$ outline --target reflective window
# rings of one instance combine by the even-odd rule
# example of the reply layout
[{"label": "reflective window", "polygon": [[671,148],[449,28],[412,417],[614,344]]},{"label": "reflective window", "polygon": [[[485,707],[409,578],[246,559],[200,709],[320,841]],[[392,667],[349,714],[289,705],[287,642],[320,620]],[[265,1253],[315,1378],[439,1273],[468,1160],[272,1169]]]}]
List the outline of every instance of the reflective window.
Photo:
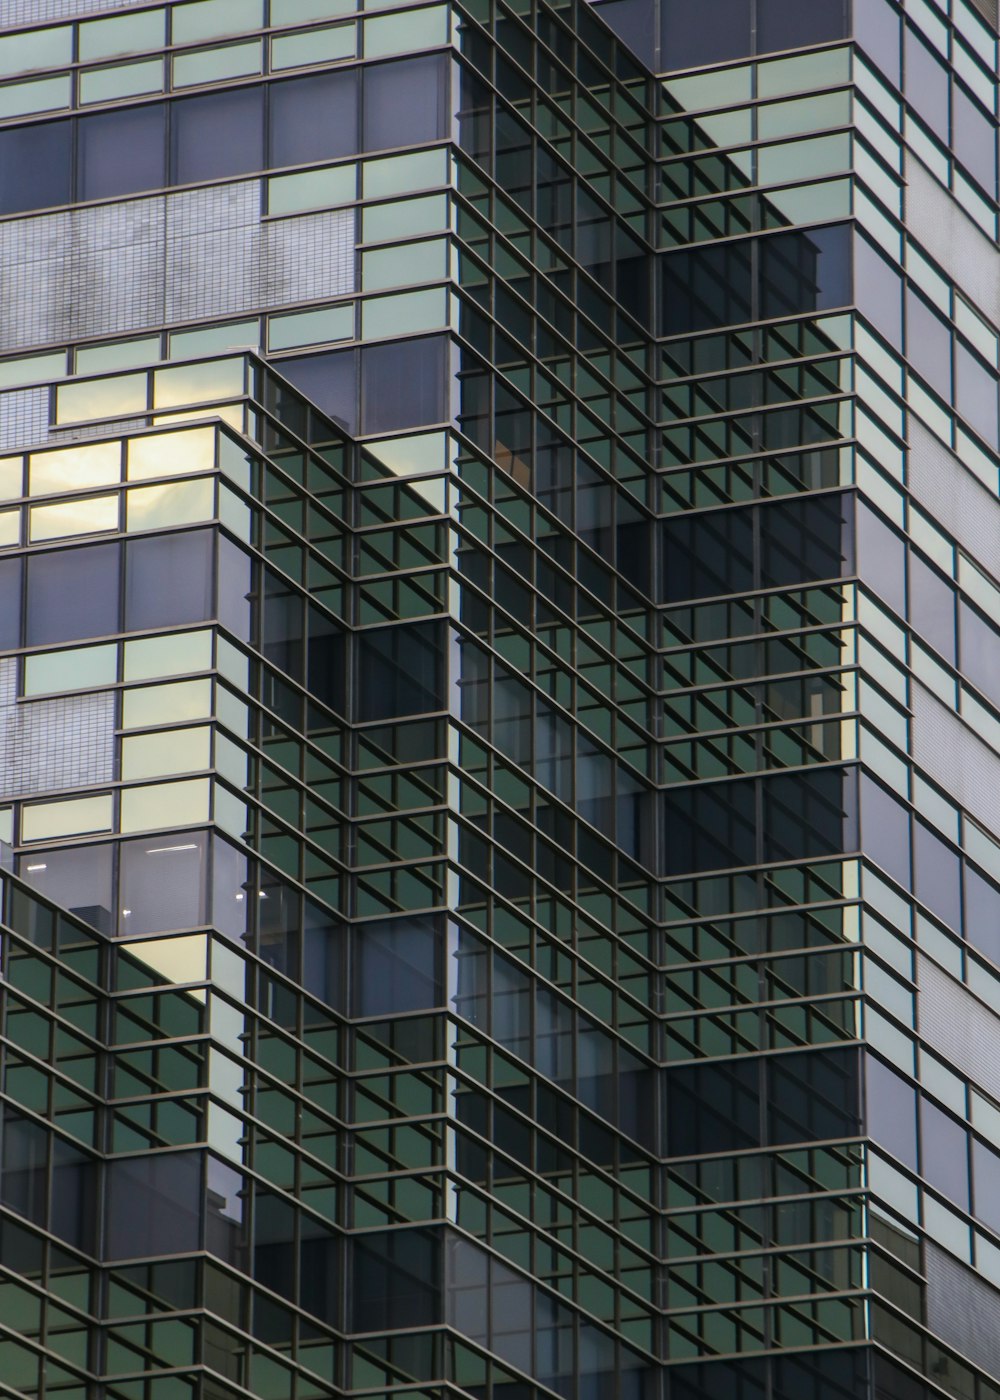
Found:
[{"label": "reflective window", "polygon": [[82,199],[99,199],[159,188],[165,184],[165,142],[166,110],[163,103],[97,114],[81,118],[78,124],[78,197]]},{"label": "reflective window", "polygon": [[0,213],[4,214],[66,203],[70,199],[71,132],[69,120],[11,127],[0,132]]},{"label": "reflective window", "polygon": [[155,536],[130,541],[126,547],[125,622],[126,630],[160,627],[207,620],[213,612],[213,541],[211,532],[203,530],[184,534]]},{"label": "reflective window", "polygon": [[121,935],[143,934],[197,926],[207,921],[206,870],[206,837],[204,833],[195,832],[172,838],[146,838],[122,843],[120,850],[120,905],[118,913],[118,930]]},{"label": "reflective window", "polygon": [[175,101],[171,113],[171,173],[173,181],[180,183],[217,179],[259,170],[263,167],[263,93],[259,86],[232,89]]},{"label": "reflective window", "polygon": [[28,645],[56,643],[117,632],[119,623],[119,545],[103,544],[29,556],[27,563],[27,624],[26,641]]},{"label": "reflective window", "polygon": [[59,850],[33,852],[21,860],[19,873],[28,883],[50,899],[105,933],[111,933],[113,900],[112,869],[113,845],[74,846]]},{"label": "reflective window", "polygon": [[357,152],[357,71],[346,70],[279,82],[270,86],[270,165],[275,166],[293,165],[351,155]]},{"label": "reflective window", "polygon": [[364,149],[368,151],[418,144],[447,136],[447,94],[449,69],[446,62],[435,55],[387,63],[366,67],[364,77]]}]

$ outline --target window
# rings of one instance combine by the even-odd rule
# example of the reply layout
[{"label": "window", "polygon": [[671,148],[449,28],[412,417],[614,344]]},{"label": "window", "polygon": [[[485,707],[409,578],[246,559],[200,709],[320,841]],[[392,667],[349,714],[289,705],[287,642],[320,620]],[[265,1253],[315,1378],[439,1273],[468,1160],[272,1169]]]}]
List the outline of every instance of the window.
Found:
[{"label": "window", "polygon": [[27,565],[27,645],[58,643],[113,633],[119,629],[119,545],[104,544],[30,556]]},{"label": "window", "polygon": [[162,187],[165,182],[165,104],[153,104],[93,115],[80,120],[78,126],[78,197],[85,200],[111,197]]},{"label": "window", "polygon": [[260,170],[263,165],[263,90],[258,85],[183,99],[172,104],[171,123],[171,174],[173,182],[180,183],[216,179]]},{"label": "window", "polygon": [[344,71],[279,82],[270,87],[270,164],[274,167],[300,164],[355,154],[357,150],[357,79],[355,71]]},{"label": "window", "polygon": [[0,213],[5,214],[69,202],[71,191],[71,130],[69,121],[63,121],[13,127],[0,132]]}]

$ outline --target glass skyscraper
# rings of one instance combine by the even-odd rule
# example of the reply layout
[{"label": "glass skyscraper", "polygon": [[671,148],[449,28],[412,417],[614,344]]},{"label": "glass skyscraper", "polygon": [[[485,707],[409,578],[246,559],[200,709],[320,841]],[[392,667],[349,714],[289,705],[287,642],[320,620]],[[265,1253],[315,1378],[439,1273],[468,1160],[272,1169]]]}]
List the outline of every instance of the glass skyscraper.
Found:
[{"label": "glass skyscraper", "polygon": [[336,0],[0,0],[0,1398],[77,1400],[1000,1400],[1000,524],[997,12],[988,0],[485,0],[355,8]]}]

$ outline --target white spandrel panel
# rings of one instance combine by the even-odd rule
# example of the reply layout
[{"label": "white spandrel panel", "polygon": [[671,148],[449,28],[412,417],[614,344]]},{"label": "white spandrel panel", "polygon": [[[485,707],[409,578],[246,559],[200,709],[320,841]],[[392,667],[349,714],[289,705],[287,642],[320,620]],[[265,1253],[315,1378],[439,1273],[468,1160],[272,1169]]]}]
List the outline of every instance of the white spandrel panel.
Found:
[{"label": "white spandrel panel", "polygon": [[87,337],[122,335],[212,318],[243,315],[349,294],[355,290],[354,210],[331,210],[262,222],[260,181],[255,179],[0,222],[0,354],[10,354]]},{"label": "white spandrel panel", "polygon": [[13,658],[0,659],[0,800],[45,793],[53,793],[91,784],[108,784],[114,778],[114,691],[106,691],[16,703],[17,663]]},{"label": "white spandrel panel", "polygon": [[260,228],[260,186],[257,180],[187,191],[166,197],[166,321],[181,322],[208,316],[223,316],[242,313],[259,304]]},{"label": "white spandrel panel", "polygon": [[59,21],[128,10],[147,4],[149,0],[3,0],[0,4],[0,31],[23,25],[40,25]]},{"label": "white spandrel panel", "polygon": [[50,415],[50,390],[45,386],[0,392],[0,452],[15,450],[45,442],[48,436]]}]

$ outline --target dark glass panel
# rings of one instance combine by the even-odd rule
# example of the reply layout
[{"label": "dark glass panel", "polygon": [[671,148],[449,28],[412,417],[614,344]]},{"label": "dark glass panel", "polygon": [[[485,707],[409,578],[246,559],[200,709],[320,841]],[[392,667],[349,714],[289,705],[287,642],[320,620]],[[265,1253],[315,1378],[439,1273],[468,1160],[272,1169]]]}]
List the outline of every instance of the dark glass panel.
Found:
[{"label": "dark glass panel", "polygon": [[846,1048],[842,1049],[809,1051],[771,1057],[766,1062],[768,1089],[768,1136],[772,1144],[855,1136],[860,1132],[858,1066],[857,1050]]},{"label": "dark glass panel", "polygon": [[59,643],[117,632],[119,623],[119,545],[110,543],[30,556],[27,565],[27,644]]},{"label": "dark glass panel", "polygon": [[868,1366],[868,1349],[859,1349],[832,1351],[827,1349],[812,1354],[777,1356],[773,1357],[773,1400],[855,1400],[868,1394],[867,1370]]},{"label": "dark glass panel", "polygon": [[757,857],[756,845],[755,784],[752,780],[739,780],[671,790],[664,794],[664,872],[667,876],[754,863]]},{"label": "dark glass panel", "polygon": [[956,661],[956,604],[955,591],[950,581],[911,548],[909,555],[909,620],[914,630],[927,641],[953,666]]},{"label": "dark glass panel", "polygon": [[753,508],[741,507],[720,511],[678,515],[661,522],[664,579],[663,590],[664,601],[671,602],[749,590],[754,584],[753,564],[754,524]]},{"label": "dark glass panel", "polygon": [[270,136],[270,166],[277,167],[338,158],[355,154],[358,150],[357,129],[357,71],[349,69],[274,83],[270,88],[269,132]]},{"label": "dark glass panel", "polygon": [[185,1253],[199,1249],[202,1207],[201,1152],[186,1152],[108,1161],[106,1168],[106,1258],[116,1259]]},{"label": "dark glass panel", "polygon": [[223,178],[262,170],[264,163],[263,128],[263,87],[252,86],[232,89],[174,101],[171,105],[171,179],[174,184]]},{"label": "dark glass panel", "polygon": [[253,1230],[253,1277],[257,1282],[290,1301],[294,1301],[295,1269],[295,1210],[286,1200],[259,1187],[254,1196]]},{"label": "dark glass panel", "polygon": [[871,1054],[867,1054],[865,1061],[865,1101],[866,1131],[872,1139],[912,1170],[917,1170],[917,1097],[916,1086]]},{"label": "dark glass panel", "polygon": [[52,1143],[52,1169],[50,1229],[58,1238],[90,1253],[94,1253],[97,1212],[97,1166],[93,1159],[53,1134]]},{"label": "dark glass panel", "polygon": [[968,1136],[966,1128],[922,1095],[920,1099],[921,1173],[925,1179],[964,1211],[969,1210]]},{"label": "dark glass panel", "polygon": [[268,661],[283,674],[301,683],[304,678],[304,600],[301,592],[265,565],[263,570],[262,603],[261,650]]},{"label": "dark glass panel", "polygon": [[357,635],[358,681],[358,719],[377,720],[419,713],[440,708],[443,703],[443,684],[444,674],[443,635],[440,625],[434,622],[421,622],[363,631]]},{"label": "dark glass panel", "polygon": [[354,1241],[353,1262],[353,1330],[360,1332],[384,1329],[388,1317],[397,1328],[425,1326],[440,1322],[442,1309],[440,1242],[439,1233],[428,1230],[408,1229],[360,1236]]},{"label": "dark glass panel", "polygon": [[448,65],[444,57],[435,55],[408,59],[366,67],[364,74],[364,115],[363,150],[374,151],[431,141],[448,136]]},{"label": "dark glass panel", "polygon": [[418,427],[443,421],[447,416],[447,341],[442,337],[428,337],[366,347],[362,353],[362,431],[368,433]]},{"label": "dark glass panel", "polygon": [[705,0],[699,5],[692,5],[690,0],[662,0],[661,15],[661,65],[663,71],[717,63],[748,56],[751,52],[751,0]]},{"label": "dark glass panel", "polygon": [[667,1074],[667,1155],[673,1157],[705,1153],[730,1152],[760,1146],[759,1070],[757,1057],[747,1056],[741,1059],[709,1064],[685,1066],[670,1069]]},{"label": "dark glass panel", "polygon": [[846,37],[848,30],[845,0],[771,0],[757,0],[756,21],[756,52],[761,53],[836,41]]},{"label": "dark glass panel", "polygon": [[760,566],[758,586],[773,587],[819,579],[839,577],[850,570],[851,556],[848,521],[845,517],[845,499],[838,494],[792,498],[759,508]]},{"label": "dark glass panel", "polygon": [[805,857],[810,858],[856,850],[858,845],[854,770],[836,767],[818,769],[811,772],[771,776],[762,780],[763,794],[764,859],[768,861]]},{"label": "dark glass panel", "polygon": [[213,531],[202,530],[188,533],[160,535],[129,541],[126,548],[125,630],[152,628],[204,621],[212,616],[213,582]]},{"label": "dark glass panel", "polygon": [[307,687],[311,696],[341,713],[345,710],[346,646],[342,630],[335,622],[317,607],[310,604],[307,608],[308,637],[307,646]]},{"label": "dark glass panel", "polygon": [[[718,246],[671,253],[663,258],[663,332],[668,335],[687,333],[747,321],[752,315],[751,244],[749,240],[741,240]],[[683,0],[685,11],[692,14],[688,0]]]},{"label": "dark glass panel", "polygon": [[851,229],[847,223],[800,232],[778,234],[760,239],[760,314],[766,318],[823,310],[848,304],[852,299],[851,274]]},{"label": "dark glass panel", "polygon": [[0,1199],[7,1206],[38,1225],[46,1225],[47,1199],[47,1163],[49,1134],[43,1127],[25,1118],[9,1107],[4,1107],[2,1147],[2,1168],[0,1172]]},{"label": "dark glass panel", "polygon": [[440,1005],[442,997],[440,940],[435,920],[429,916],[385,920],[359,924],[353,933],[354,973],[354,1015],[384,1015],[428,1009]]},{"label": "dark glass panel", "polygon": [[[303,1212],[300,1216],[299,1272],[299,1292],[300,1306],[307,1312],[329,1324],[335,1324],[339,1321],[338,1309],[341,1249],[338,1237],[320,1222]],[[303,1360],[309,1352],[304,1351]]]},{"label": "dark glass panel", "polygon": [[99,113],[82,118],[78,125],[78,180],[77,197],[81,199],[99,199],[159,188],[166,183],[166,111],[164,103]]},{"label": "dark glass panel", "polygon": [[13,127],[0,132],[0,215],[67,203],[71,196],[71,123],[67,120]]}]

